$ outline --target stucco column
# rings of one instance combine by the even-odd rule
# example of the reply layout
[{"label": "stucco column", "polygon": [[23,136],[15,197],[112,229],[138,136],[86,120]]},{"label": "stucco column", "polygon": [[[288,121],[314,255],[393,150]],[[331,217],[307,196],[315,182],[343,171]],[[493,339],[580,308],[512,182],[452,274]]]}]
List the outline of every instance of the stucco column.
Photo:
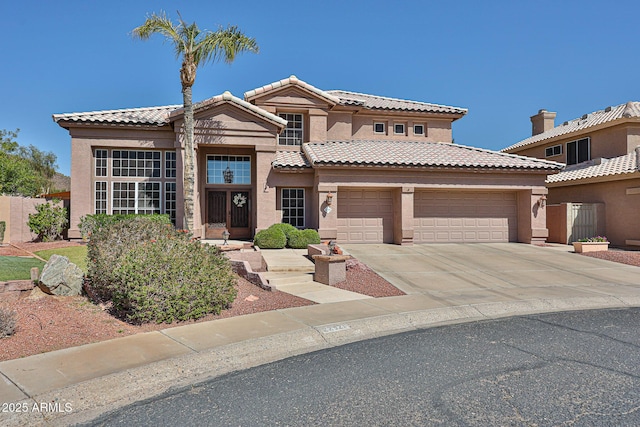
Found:
[{"label": "stucco column", "polygon": [[545,243],[548,237],[548,230],[546,226],[546,197],[549,191],[544,187],[534,187],[531,189],[518,192],[518,241],[524,243]]},{"label": "stucco column", "polygon": [[276,207],[277,195],[277,190],[269,181],[269,176],[272,169],[272,164],[275,154],[275,148],[265,147],[266,151],[256,151],[256,159],[255,163],[256,177],[254,201],[252,208],[254,210],[255,232],[265,229],[275,223],[281,222],[280,218],[276,218],[277,206]]},{"label": "stucco column", "polygon": [[400,245],[412,245],[414,234],[414,187],[404,186],[393,191],[393,203],[394,215],[393,219],[394,229],[393,231],[394,243]]},{"label": "stucco column", "polygon": [[[338,188],[334,185],[329,185],[317,184],[317,204],[319,211],[318,231],[321,239],[324,240],[335,240],[337,237],[337,208],[338,210],[337,194]],[[331,195],[331,205],[328,204],[328,195]],[[326,208],[330,208],[328,212]]]}]

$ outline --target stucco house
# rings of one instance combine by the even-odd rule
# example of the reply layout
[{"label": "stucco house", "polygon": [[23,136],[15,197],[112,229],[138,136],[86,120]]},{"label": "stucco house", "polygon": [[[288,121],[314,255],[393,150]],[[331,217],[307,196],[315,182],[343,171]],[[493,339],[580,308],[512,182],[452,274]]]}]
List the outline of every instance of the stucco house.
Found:
[{"label": "stucco house", "polygon": [[[195,104],[196,182],[195,236],[218,239],[226,228],[234,239],[251,238],[256,232],[282,221],[300,228],[316,228],[323,239],[351,242],[410,244],[432,242],[543,242],[547,236],[544,204],[546,175],[562,169],[559,163],[452,144],[452,123],[466,115],[467,109],[337,90],[321,90],[293,76],[244,93],[243,100],[227,92]],[[94,213],[168,213],[179,227],[183,224],[182,204],[183,112],[180,106],[167,106],[53,115],[54,121],[70,132],[72,149],[71,193],[72,197],[70,238],[81,237],[77,225],[83,215]]]},{"label": "stucco house", "polygon": [[640,102],[629,102],[590,113],[555,126],[556,113],[542,110],[532,117],[532,136],[502,150],[504,152],[551,160],[568,164],[564,170],[547,178],[548,193],[548,227],[550,231],[550,241],[568,243],[591,234],[606,235],[614,246],[640,246]]}]

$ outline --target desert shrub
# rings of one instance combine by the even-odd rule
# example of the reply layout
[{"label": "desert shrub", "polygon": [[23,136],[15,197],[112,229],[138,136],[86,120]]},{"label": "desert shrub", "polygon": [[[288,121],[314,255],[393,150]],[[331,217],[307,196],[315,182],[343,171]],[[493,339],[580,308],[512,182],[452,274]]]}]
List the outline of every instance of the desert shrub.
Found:
[{"label": "desert shrub", "polygon": [[[111,215],[107,214],[90,214],[82,217],[78,226],[82,236],[85,240],[103,226],[124,220],[144,215],[138,214],[115,214]],[[165,224],[171,224],[169,215],[163,214],[146,214],[145,217],[152,221],[156,221]]]},{"label": "desert shrub", "polygon": [[68,224],[66,207],[56,206],[50,203],[44,203],[42,204],[36,205],[36,214],[29,214],[27,224],[32,232],[38,235],[38,239],[46,242],[60,238],[64,229]]},{"label": "desert shrub", "polygon": [[16,312],[0,307],[0,338],[11,336],[15,332],[16,322]]},{"label": "desert shrub", "polygon": [[254,244],[262,249],[280,249],[285,247],[287,243],[287,238],[284,232],[281,229],[272,227],[262,230],[257,233],[254,238]]},{"label": "desert shrub", "polygon": [[156,322],[169,322],[200,318],[210,313],[217,314],[235,299],[237,292],[235,288],[236,279],[229,262],[217,249],[192,240],[189,234],[174,230],[172,226],[146,217],[126,218],[104,226],[94,233],[88,245],[89,269],[88,276],[92,292],[104,300],[112,302],[114,312],[131,323]]},{"label": "desert shrub", "polygon": [[288,246],[295,249],[306,249],[309,244],[317,244],[321,243],[320,237],[317,231],[312,229],[306,229],[302,230],[296,230],[290,234],[290,237],[288,242]]},{"label": "desert shrub", "polygon": [[6,228],[6,222],[4,221],[0,221],[0,242],[1,244],[4,239],[4,236]]}]

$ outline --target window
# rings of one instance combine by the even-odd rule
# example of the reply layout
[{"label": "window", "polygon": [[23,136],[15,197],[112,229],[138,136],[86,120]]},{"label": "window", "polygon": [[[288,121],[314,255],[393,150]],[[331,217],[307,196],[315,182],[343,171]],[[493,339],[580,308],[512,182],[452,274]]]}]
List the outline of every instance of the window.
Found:
[{"label": "window", "polygon": [[279,145],[301,145],[303,138],[303,121],[302,114],[297,114],[283,113],[278,115],[287,121],[286,127],[283,131],[279,136]]},{"label": "window", "polygon": [[161,166],[161,151],[143,151],[121,150],[113,150],[112,155],[113,159],[112,170],[113,177],[150,177],[159,178]]},{"label": "window", "polygon": [[165,178],[176,178],[176,151],[165,151]]},{"label": "window", "polygon": [[420,124],[417,124],[413,126],[413,131],[414,135],[423,135],[425,134],[424,129],[424,125]]},{"label": "window", "polygon": [[165,182],[165,213],[168,214],[173,224],[176,225],[176,182]]},{"label": "window", "polygon": [[546,157],[550,157],[560,155],[562,154],[562,145],[554,145],[556,146],[547,147],[545,150],[545,155]]},{"label": "window", "polygon": [[381,122],[375,122],[374,125],[374,133],[379,134],[384,134],[385,132],[385,123]]},{"label": "window", "polygon": [[95,205],[94,214],[107,214],[107,181],[99,181],[95,183]]},{"label": "window", "polygon": [[251,184],[251,161],[249,156],[217,155],[209,155],[207,158],[207,184]]},{"label": "window", "polygon": [[395,125],[394,123],[394,134],[397,135],[405,135],[405,125],[400,123],[396,123]]},{"label": "window", "polygon": [[590,138],[584,138],[579,140],[566,143],[566,149],[567,157],[566,161],[567,165],[571,165],[580,163],[585,161],[590,160]]},{"label": "window", "polygon": [[298,228],[304,228],[305,224],[304,192],[304,189],[300,188],[283,188],[282,191],[281,203],[282,213],[282,222],[290,224]]},{"label": "window", "polygon": [[95,149],[95,177],[107,177],[107,150],[103,149]]},{"label": "window", "polygon": [[160,182],[114,182],[112,196],[112,214],[160,214]]}]

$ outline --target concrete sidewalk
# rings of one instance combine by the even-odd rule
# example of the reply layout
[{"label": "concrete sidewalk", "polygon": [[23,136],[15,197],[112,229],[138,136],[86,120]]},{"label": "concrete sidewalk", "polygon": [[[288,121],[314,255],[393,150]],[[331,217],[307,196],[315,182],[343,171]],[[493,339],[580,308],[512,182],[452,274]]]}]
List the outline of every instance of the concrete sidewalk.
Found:
[{"label": "concrete sidewalk", "polygon": [[[421,282],[409,273],[405,289],[416,291],[406,296],[352,300],[266,312],[171,328],[48,353],[0,363],[0,402],[26,405],[26,413],[0,412],[0,425],[67,425],[85,421],[123,405],[159,394],[170,389],[299,354],[384,335],[441,325],[552,311],[640,306],[640,269],[593,259],[585,258],[551,249],[515,245],[506,249],[517,254],[504,269],[507,280],[492,278],[484,271],[485,276],[475,278],[472,285],[456,286],[456,276],[467,277],[472,269],[484,270],[481,262],[493,263],[501,247],[490,249],[486,260],[470,259],[462,254],[454,258],[453,252],[466,249],[451,248],[452,252],[440,247],[437,252],[444,253],[442,263],[426,267],[415,259],[409,264],[414,270],[432,268],[433,280]],[[393,268],[398,266],[402,247],[388,246],[387,251],[397,252],[395,258],[380,258],[372,264],[388,263],[390,271],[380,273],[390,277]],[[531,268],[537,265],[538,282],[521,277],[519,286],[515,267]],[[542,286],[551,264],[568,273],[546,286]],[[574,281],[571,262],[578,262],[582,283]],[[425,246],[415,248],[428,258],[439,256]],[[35,411],[33,404],[52,403],[45,411]],[[439,286],[441,279],[453,286],[447,290]],[[410,259],[418,256],[405,253],[404,257]],[[349,248],[355,256],[360,248]],[[435,288],[428,288],[424,282],[432,284]],[[477,247],[482,254],[488,249]],[[560,284],[562,278],[570,283]]]}]

